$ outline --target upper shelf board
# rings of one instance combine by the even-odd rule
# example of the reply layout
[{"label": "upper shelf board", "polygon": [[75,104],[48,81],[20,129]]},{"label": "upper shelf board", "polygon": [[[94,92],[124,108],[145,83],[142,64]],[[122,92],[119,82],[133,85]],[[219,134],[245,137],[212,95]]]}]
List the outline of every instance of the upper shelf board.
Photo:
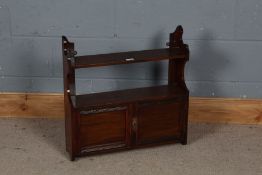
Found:
[{"label": "upper shelf board", "polygon": [[140,51],[122,52],[118,53],[104,54],[95,55],[81,56],[75,56],[74,68],[80,68],[95,67],[112,65],[123,64],[137,63],[141,62],[156,61],[171,59],[185,59],[186,57],[186,53],[188,52],[183,51],[180,49],[174,50],[170,53],[170,49],[166,48],[164,49],[146,50]]}]

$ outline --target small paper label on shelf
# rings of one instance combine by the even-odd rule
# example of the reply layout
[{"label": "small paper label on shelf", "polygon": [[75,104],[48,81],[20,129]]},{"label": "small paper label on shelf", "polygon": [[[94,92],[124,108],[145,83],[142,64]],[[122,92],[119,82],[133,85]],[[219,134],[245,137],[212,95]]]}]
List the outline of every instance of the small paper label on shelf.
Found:
[{"label": "small paper label on shelf", "polygon": [[134,61],[136,59],[132,58],[128,58],[124,60],[128,61]]}]

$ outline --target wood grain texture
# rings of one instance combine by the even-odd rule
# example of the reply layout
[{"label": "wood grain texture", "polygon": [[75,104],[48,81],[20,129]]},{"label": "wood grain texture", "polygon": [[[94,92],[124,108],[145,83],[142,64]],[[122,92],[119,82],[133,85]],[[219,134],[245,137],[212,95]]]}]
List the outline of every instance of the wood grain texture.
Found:
[{"label": "wood grain texture", "polygon": [[262,100],[258,99],[235,99],[231,98],[227,99],[223,98],[191,98],[189,108],[189,121],[200,122],[225,123],[249,124],[262,124]]},{"label": "wood grain texture", "polygon": [[[245,99],[223,98],[203,98],[191,97],[189,107],[189,121],[196,122],[228,123],[247,124],[262,124],[262,99]],[[64,114],[63,94],[59,94],[29,93],[0,93],[0,116],[3,117],[40,118],[63,118]]]},{"label": "wood grain texture", "polygon": [[0,116],[3,117],[13,117],[34,118],[60,118],[65,115],[64,114],[64,107],[63,98],[64,100],[63,94],[50,94],[22,93],[0,93]]}]

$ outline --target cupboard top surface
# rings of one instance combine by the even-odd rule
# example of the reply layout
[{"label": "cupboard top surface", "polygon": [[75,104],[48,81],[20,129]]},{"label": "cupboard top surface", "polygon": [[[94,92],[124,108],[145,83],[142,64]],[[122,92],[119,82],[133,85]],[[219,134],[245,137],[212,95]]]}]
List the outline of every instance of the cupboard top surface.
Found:
[{"label": "cupboard top surface", "polygon": [[124,90],[115,91],[90,94],[72,96],[72,100],[75,108],[82,110],[88,109],[94,107],[105,106],[117,104],[122,104],[126,103],[143,101],[150,100],[155,100],[167,98],[172,98],[176,97],[187,96],[188,92],[184,89],[178,86],[174,85],[165,85],[161,86],[149,87],[144,88],[140,88]]}]

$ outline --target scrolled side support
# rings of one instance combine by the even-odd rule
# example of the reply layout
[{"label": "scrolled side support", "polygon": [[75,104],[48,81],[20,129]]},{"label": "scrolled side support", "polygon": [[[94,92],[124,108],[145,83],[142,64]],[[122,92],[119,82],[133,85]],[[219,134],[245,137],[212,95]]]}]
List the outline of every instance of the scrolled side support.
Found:
[{"label": "scrolled side support", "polygon": [[175,56],[176,55],[184,56],[182,58],[174,59],[169,60],[169,73],[168,71],[169,76],[168,81],[169,85],[176,84],[182,87],[186,90],[188,91],[188,90],[185,83],[184,76],[184,71],[186,62],[189,60],[189,52],[188,45],[184,44],[182,36],[183,36],[183,29],[181,25],[179,25],[174,32],[170,34],[169,42],[169,46],[170,54]]},{"label": "scrolled side support", "polygon": [[66,143],[66,149],[70,156],[70,160],[74,160],[78,150],[77,148],[78,143],[77,142],[74,138],[77,133],[77,128],[75,128],[77,120],[77,119],[78,118],[74,117],[76,112],[74,108],[73,107],[72,97],[76,95],[75,88],[75,71],[73,67],[74,61],[74,56],[76,53],[74,50],[74,43],[69,42],[67,38],[64,36],[62,36],[62,46],[63,66],[64,87],[64,95],[65,123]]}]

